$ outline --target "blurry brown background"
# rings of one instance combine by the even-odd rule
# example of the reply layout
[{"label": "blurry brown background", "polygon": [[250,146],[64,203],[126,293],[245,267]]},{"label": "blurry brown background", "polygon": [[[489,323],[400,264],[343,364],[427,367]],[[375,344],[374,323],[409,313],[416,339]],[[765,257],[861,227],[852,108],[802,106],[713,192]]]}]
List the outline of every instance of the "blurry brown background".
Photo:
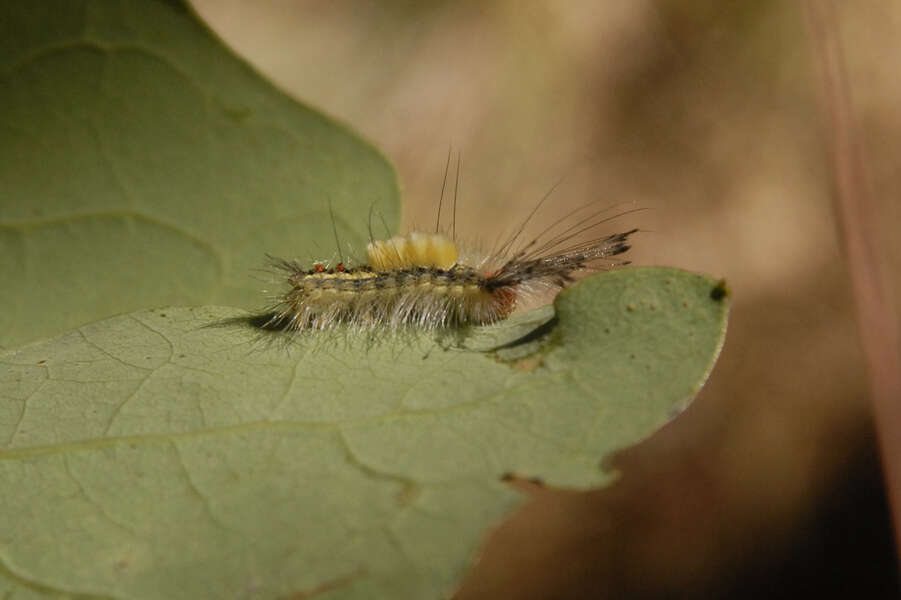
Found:
[{"label": "blurry brown background", "polygon": [[[726,347],[709,383],[690,409],[657,435],[614,459],[623,477],[610,489],[582,494],[533,488],[534,500],[490,538],[481,561],[457,595],[461,599],[503,598],[793,597],[836,591],[859,597],[895,597],[898,593],[895,558],[874,443],[863,360],[855,328],[850,280],[837,219],[821,85],[800,4],[773,0],[592,0],[461,2],[282,0],[193,0],[197,11],[232,47],[293,95],[351,125],[381,148],[399,169],[407,226],[433,223],[448,147],[463,151],[463,170],[457,229],[466,238],[491,240],[521,219],[560,177],[564,178],[543,215],[545,223],[588,201],[652,209],[617,221],[609,229],[642,227],[631,258],[638,264],[671,265],[727,278],[733,293],[733,311]],[[901,3],[891,0],[835,3],[854,108],[874,194],[883,199],[880,235],[889,240],[899,230],[901,178]],[[887,273],[900,272],[901,243],[880,247]]]}]

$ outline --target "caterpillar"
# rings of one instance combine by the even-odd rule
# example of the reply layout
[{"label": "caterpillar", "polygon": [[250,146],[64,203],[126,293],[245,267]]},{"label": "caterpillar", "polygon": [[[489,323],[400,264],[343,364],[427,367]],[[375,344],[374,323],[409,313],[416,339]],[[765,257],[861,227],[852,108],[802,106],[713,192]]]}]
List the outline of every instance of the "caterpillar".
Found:
[{"label": "caterpillar", "polygon": [[577,272],[601,270],[629,264],[618,257],[630,249],[629,239],[638,229],[602,236],[581,243],[572,240],[611,219],[597,219],[601,211],[559,232],[553,233],[567,218],[558,220],[540,236],[518,247],[517,240],[528,222],[542,204],[543,198],[514,235],[494,251],[484,252],[458,245],[454,237],[438,231],[432,232],[415,231],[381,240],[370,238],[366,251],[366,259],[358,264],[343,261],[315,263],[308,268],[297,261],[269,256],[270,263],[285,281],[286,291],[273,298],[267,325],[290,331],[321,330],[344,324],[365,329],[415,327],[429,330],[488,324],[503,320],[527,299],[563,289],[574,281]]}]

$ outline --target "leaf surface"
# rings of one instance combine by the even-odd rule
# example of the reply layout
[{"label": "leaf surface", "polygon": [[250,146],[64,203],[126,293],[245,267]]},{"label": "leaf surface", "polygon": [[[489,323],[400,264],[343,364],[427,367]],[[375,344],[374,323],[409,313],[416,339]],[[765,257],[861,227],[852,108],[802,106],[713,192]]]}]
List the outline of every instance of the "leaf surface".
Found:
[{"label": "leaf surface", "polygon": [[[685,405],[704,382],[722,345],[729,302],[711,278],[665,268],[625,269],[590,277],[559,295],[545,336],[520,343],[523,324],[547,322],[547,309],[472,332],[462,343],[418,333],[363,339],[351,332],[333,331],[276,338],[235,321],[239,310],[213,307],[142,311],[93,323],[53,339],[0,355],[0,517],[0,590],[16,598],[51,598],[74,594],[95,598],[303,598],[305,593],[331,598],[435,598],[450,587],[467,568],[486,529],[513,508],[521,498],[499,480],[508,473],[540,478],[551,485],[584,488],[604,483],[615,475],[601,469],[603,457],[650,434]],[[475,352],[466,342],[471,339],[501,341],[501,349]]]},{"label": "leaf surface", "polygon": [[154,0],[48,0],[36,3],[6,2],[0,4],[0,284],[0,347],[10,347],[109,316],[152,306],[220,304],[250,308],[259,306],[266,283],[250,277],[267,253],[310,260],[332,259],[336,252],[328,208],[333,206],[341,242],[359,248],[367,238],[367,214],[373,204],[393,230],[399,217],[398,191],[393,170],[377,151],[335,122],[285,96],[224,48],[181,2]]}]

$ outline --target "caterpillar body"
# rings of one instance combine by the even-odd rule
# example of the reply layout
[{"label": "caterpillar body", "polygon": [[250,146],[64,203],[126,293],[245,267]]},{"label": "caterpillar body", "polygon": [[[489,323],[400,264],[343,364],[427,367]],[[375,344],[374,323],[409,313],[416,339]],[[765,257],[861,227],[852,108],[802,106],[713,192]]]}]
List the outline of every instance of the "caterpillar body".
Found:
[{"label": "caterpillar body", "polygon": [[320,263],[307,267],[296,261],[270,257],[271,263],[286,281],[287,290],[275,298],[268,325],[291,331],[320,330],[344,324],[365,329],[414,327],[426,329],[436,329],[488,324],[502,320],[527,299],[562,289],[574,281],[574,274],[581,271],[601,270],[629,263],[616,257],[629,250],[629,238],[637,229],[572,244],[574,236],[600,223],[582,227],[574,234],[571,228],[543,242],[536,238],[517,250],[512,249],[520,232],[494,252],[482,253],[464,250],[448,235],[436,232],[414,232],[384,240],[371,240],[366,249],[366,260],[360,264]]}]

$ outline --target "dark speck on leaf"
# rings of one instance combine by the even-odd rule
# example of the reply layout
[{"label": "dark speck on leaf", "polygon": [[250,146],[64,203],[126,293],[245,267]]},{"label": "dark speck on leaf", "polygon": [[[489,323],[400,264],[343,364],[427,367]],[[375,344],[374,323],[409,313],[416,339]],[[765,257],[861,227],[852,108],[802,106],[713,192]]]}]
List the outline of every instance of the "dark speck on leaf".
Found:
[{"label": "dark speck on leaf", "polygon": [[715,301],[721,301],[729,295],[729,291],[727,286],[725,280],[720,280],[715,287],[711,290],[710,295],[711,299]]},{"label": "dark speck on leaf", "polygon": [[254,110],[248,107],[232,106],[233,107],[225,106],[222,109],[224,114],[236,121],[241,122],[245,121],[253,115]]}]

